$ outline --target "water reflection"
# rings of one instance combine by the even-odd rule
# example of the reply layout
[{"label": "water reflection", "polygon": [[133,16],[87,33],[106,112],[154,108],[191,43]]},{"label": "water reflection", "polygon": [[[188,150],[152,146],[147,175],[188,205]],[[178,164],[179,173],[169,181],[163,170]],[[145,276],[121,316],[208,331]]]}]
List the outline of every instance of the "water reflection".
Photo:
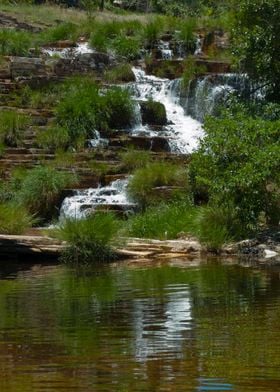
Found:
[{"label": "water reflection", "polygon": [[169,291],[163,298],[155,298],[143,300],[135,300],[134,305],[133,314],[135,330],[135,356],[139,361],[144,361],[151,357],[156,357],[157,355],[166,353],[170,359],[173,353],[175,357],[181,353],[183,340],[189,337],[183,333],[191,330],[191,305],[190,294],[188,286],[178,288],[170,286]]},{"label": "water reflection", "polygon": [[96,270],[75,271],[64,266],[34,266],[28,270],[13,270],[0,274],[0,392],[73,391],[215,391],[270,392],[280,390],[280,275],[277,269],[244,268],[237,265],[223,265],[219,263],[204,263],[199,267],[181,268],[167,266],[134,269],[122,265]]}]

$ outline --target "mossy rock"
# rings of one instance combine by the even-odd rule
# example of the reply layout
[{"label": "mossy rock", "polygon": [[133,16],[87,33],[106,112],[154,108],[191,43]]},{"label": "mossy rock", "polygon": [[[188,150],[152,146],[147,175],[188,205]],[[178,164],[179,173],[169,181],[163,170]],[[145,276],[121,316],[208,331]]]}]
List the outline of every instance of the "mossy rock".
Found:
[{"label": "mossy rock", "polygon": [[162,126],[167,124],[167,118],[165,106],[162,103],[150,100],[148,101],[142,102],[140,103],[141,109],[142,121],[143,125],[147,124],[151,125],[155,125]]}]

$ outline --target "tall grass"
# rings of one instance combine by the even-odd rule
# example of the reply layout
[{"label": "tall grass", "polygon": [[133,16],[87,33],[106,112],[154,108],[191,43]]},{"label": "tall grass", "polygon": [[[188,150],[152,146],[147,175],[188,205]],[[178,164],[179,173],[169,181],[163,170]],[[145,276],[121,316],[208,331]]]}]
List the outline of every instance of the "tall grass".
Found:
[{"label": "tall grass", "polygon": [[124,223],[125,227],[124,231],[126,235],[143,238],[154,238],[162,240],[167,239],[173,239],[177,238],[179,234],[192,232],[193,223],[198,210],[187,201],[179,201],[168,204],[162,203],[158,206],[154,206],[147,208],[147,210],[141,214],[137,214],[129,218],[127,222]]},{"label": "tall grass", "polygon": [[43,31],[40,35],[39,38],[39,43],[54,43],[61,40],[76,40],[78,37],[78,27],[74,23],[68,22],[64,22],[66,23],[62,23]]},{"label": "tall grass", "polygon": [[171,187],[171,192],[168,192],[168,197],[171,198],[177,198],[188,194],[188,175],[187,171],[184,167],[170,163],[160,162],[151,163],[143,168],[137,169],[134,173],[128,185],[128,191],[131,197],[143,208],[144,208],[150,204],[154,204],[167,197],[167,193],[161,193],[159,188],[166,187]]},{"label": "tall grass", "polygon": [[135,76],[132,70],[131,64],[125,63],[117,66],[112,69],[105,71],[104,75],[104,79],[106,82],[113,83],[126,82],[130,82],[135,81]]},{"label": "tall grass", "polygon": [[39,166],[27,172],[20,185],[20,190],[16,193],[15,198],[18,203],[28,209],[31,213],[36,215],[44,220],[50,219],[57,214],[57,208],[61,198],[61,194],[62,190],[74,185],[77,180],[75,175],[66,172],[58,171],[54,168],[46,166]]},{"label": "tall grass", "polygon": [[140,168],[146,167],[151,161],[151,156],[149,152],[147,151],[139,150],[132,148],[130,148],[126,151],[122,152],[119,154],[121,161],[122,167],[129,172],[133,171]]},{"label": "tall grass", "polygon": [[211,251],[217,252],[221,249],[223,245],[233,240],[240,239],[245,234],[244,229],[238,217],[236,209],[230,205],[224,206],[208,206],[200,207],[192,228],[193,233],[197,236],[201,243],[206,246],[207,249]]},{"label": "tall grass", "polygon": [[69,219],[63,222],[60,227],[52,232],[52,235],[67,242],[68,246],[63,253],[62,258],[64,261],[72,263],[84,263],[88,264],[94,262],[107,262],[115,258],[115,254],[112,246],[112,242],[117,233],[118,225],[116,219],[113,214],[107,213],[95,213],[94,215],[90,216],[86,219],[78,220]]},{"label": "tall grass", "polygon": [[23,56],[27,55],[32,43],[32,36],[30,33],[8,29],[0,29],[0,55],[4,55]]},{"label": "tall grass", "polygon": [[35,220],[33,216],[29,214],[29,212],[25,208],[14,203],[10,203],[0,204],[0,234],[8,234],[19,235],[24,233],[27,229],[31,227]]},{"label": "tall grass", "polygon": [[0,112],[0,142],[5,145],[11,147],[15,147],[19,146],[23,138],[23,132],[30,124],[30,117],[26,115],[19,113],[15,111],[8,111],[4,110]]},{"label": "tall grass", "polygon": [[95,135],[95,130],[104,130],[122,128],[126,128],[132,124],[134,116],[134,107],[129,91],[118,87],[112,88],[106,91],[100,92],[98,87],[94,82],[87,78],[75,78],[66,88],[64,96],[57,108],[57,120],[59,125],[68,130],[70,145],[76,147],[79,141],[93,138]]}]

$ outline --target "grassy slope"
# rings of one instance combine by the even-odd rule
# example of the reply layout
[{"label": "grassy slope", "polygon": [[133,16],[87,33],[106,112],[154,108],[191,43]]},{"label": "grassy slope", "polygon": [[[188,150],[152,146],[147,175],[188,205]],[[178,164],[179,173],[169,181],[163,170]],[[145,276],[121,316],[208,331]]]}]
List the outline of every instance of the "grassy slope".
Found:
[{"label": "grassy slope", "polygon": [[[54,5],[34,5],[20,4],[14,5],[0,4],[0,12],[3,12],[13,17],[17,18],[18,21],[40,26],[40,27],[44,26],[49,27],[52,25],[56,25],[58,21],[63,22],[70,22],[78,24],[86,21],[87,15],[85,11],[71,8],[66,8]],[[98,20],[112,21],[112,19],[121,20],[137,19],[145,24],[152,16],[152,14],[148,15],[144,14],[126,13],[117,14],[107,11],[102,12],[96,11],[93,16]]]}]

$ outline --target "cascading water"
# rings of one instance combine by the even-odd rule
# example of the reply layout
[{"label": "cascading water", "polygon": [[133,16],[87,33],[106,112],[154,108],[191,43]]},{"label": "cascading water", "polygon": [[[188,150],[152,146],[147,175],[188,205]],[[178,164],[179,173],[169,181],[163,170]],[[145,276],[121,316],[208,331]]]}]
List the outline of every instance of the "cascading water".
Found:
[{"label": "cascading water", "polygon": [[136,100],[141,101],[145,101],[149,99],[160,102],[165,105],[168,121],[168,125],[163,127],[161,131],[155,131],[147,126],[143,126],[141,122],[141,116],[137,116],[139,122],[137,123],[131,133],[135,135],[143,134],[151,136],[155,136],[155,135],[167,137],[171,148],[171,152],[184,154],[192,152],[198,146],[198,138],[203,135],[201,124],[197,121],[189,116],[186,116],[183,108],[180,104],[176,86],[177,86],[178,82],[177,80],[173,81],[156,77],[151,75],[147,75],[142,69],[136,68],[132,68],[135,75],[136,81],[133,85],[133,92]]},{"label": "cascading water", "polygon": [[186,95],[181,93],[181,103],[184,107],[187,114],[201,122],[203,122],[205,116],[215,114],[215,112],[220,105],[224,105],[231,94],[235,92],[240,95],[249,94],[253,87],[252,84],[247,76],[243,74],[232,74],[213,74],[202,77],[192,81],[190,84]]},{"label": "cascading water", "polygon": [[74,196],[66,197],[63,202],[60,211],[60,219],[71,218],[79,219],[84,218],[98,207],[103,206],[120,207],[124,211],[128,212],[133,210],[136,205],[129,200],[126,189],[127,189],[128,179],[123,180],[119,179],[104,187],[84,189],[86,190],[76,190]]},{"label": "cascading water", "polygon": [[95,51],[89,46],[88,42],[82,42],[77,44],[77,45],[73,47],[59,48],[53,48],[51,47],[42,49],[42,54],[44,54],[48,56],[56,56],[62,58],[73,58],[79,55],[90,53],[92,53]]}]

